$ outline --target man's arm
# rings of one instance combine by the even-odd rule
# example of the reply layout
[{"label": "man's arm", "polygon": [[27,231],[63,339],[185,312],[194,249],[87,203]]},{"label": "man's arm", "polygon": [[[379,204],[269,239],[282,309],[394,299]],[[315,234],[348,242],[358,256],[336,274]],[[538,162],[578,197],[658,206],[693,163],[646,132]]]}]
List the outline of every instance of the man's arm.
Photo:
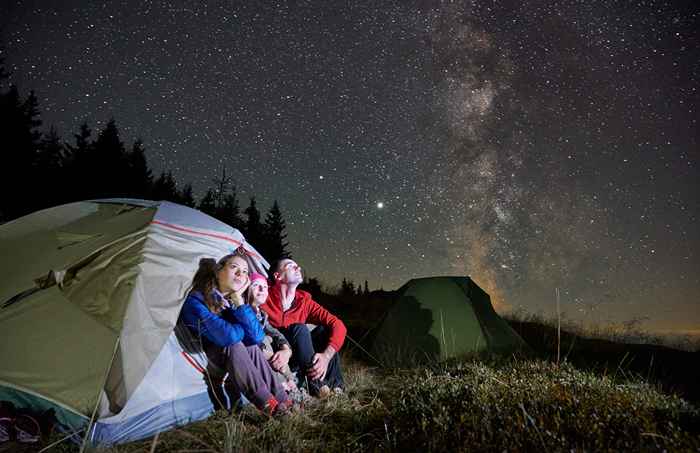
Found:
[{"label": "man's arm", "polygon": [[313,366],[309,369],[308,374],[312,379],[323,379],[326,374],[329,362],[340,349],[344,342],[347,330],[343,322],[337,317],[311,299],[309,299],[309,310],[306,322],[326,326],[330,329],[329,342],[324,351],[314,354],[313,361]]},{"label": "man's arm", "polygon": [[329,354],[329,358],[341,349],[347,333],[347,328],[341,320],[313,300],[309,298],[309,309],[306,321],[308,323],[327,326],[330,331],[328,346],[324,352]]}]

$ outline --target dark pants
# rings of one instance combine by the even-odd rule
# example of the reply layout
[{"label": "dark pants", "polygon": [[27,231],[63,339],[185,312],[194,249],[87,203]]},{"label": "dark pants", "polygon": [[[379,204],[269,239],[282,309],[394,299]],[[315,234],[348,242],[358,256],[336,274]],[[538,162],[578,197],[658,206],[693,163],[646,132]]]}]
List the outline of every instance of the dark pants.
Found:
[{"label": "dark pants", "polygon": [[225,372],[228,372],[228,377],[224,385],[228,394],[233,402],[237,401],[241,393],[258,408],[262,410],[273,396],[280,403],[288,399],[286,392],[276,381],[271,368],[258,345],[246,346],[239,342],[224,348],[209,345],[206,349],[207,358],[212,362],[205,377],[215,408],[228,407],[225,396],[221,391],[221,384]]},{"label": "dark pants", "polygon": [[324,351],[328,344],[329,336],[329,329],[320,325],[310,331],[305,324],[294,324],[285,329],[279,329],[289,342],[293,352],[290,361],[290,367],[297,375],[300,385],[306,384],[311,395],[317,395],[319,388],[325,385],[332,389],[337,387],[344,390],[344,382],[340,365],[339,353],[334,354],[329,363],[326,375],[323,380],[310,380],[306,374],[313,364],[313,357],[315,353]]}]

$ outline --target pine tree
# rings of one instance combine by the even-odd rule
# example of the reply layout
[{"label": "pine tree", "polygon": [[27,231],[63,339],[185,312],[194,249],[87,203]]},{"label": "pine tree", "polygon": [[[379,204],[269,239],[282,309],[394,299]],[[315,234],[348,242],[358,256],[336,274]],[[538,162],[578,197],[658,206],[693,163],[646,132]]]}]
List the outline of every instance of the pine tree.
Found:
[{"label": "pine tree", "polygon": [[[215,198],[215,204],[217,209],[221,209],[224,204],[228,187],[231,181],[230,177],[227,177],[226,172],[225,166],[222,170],[222,176],[218,179],[214,179],[213,182],[215,183],[216,187],[214,194]],[[238,206],[237,200],[235,200],[235,187],[234,190],[234,199],[236,207]],[[235,213],[238,214],[238,212]]]},{"label": "pine tree", "polygon": [[25,116],[25,120],[29,128],[31,139],[34,144],[38,143],[42,134],[35,129],[41,126],[42,122],[39,118],[40,113],[38,105],[38,100],[33,90],[32,90],[22,106],[23,111]]},{"label": "pine tree", "polygon": [[180,193],[179,197],[180,199],[180,203],[186,206],[193,208],[197,205],[194,199],[193,192],[192,184],[188,182],[184,187]]},{"label": "pine tree", "polygon": [[179,195],[174,177],[170,171],[166,173],[163,171],[153,184],[153,199],[157,201],[164,200],[179,203]]},{"label": "pine tree", "polygon": [[4,58],[0,56],[0,81],[7,79],[10,75],[11,74],[6,71],[4,64],[5,59]]},{"label": "pine tree", "polygon": [[286,224],[283,218],[278,202],[275,200],[272,207],[266,216],[264,229],[266,237],[265,243],[268,247],[266,259],[272,262],[282,259],[291,258],[292,254],[287,249],[289,244],[286,241],[287,236],[286,231]]},{"label": "pine tree", "polygon": [[127,154],[128,176],[130,183],[128,190],[128,195],[135,198],[150,199],[152,195],[153,183],[153,178],[152,173],[147,164],[143,142],[139,139],[134,142],[131,151]]},{"label": "pine tree", "polygon": [[370,294],[370,292],[368,288],[368,282],[366,279],[364,282],[364,295],[366,296]]},{"label": "pine tree", "polygon": [[94,144],[94,148],[93,159],[89,159],[90,168],[86,170],[98,176],[93,181],[97,190],[97,196],[102,197],[119,197],[128,195],[128,187],[130,183],[125,177],[128,173],[128,161],[126,151],[123,143],[120,139],[118,129],[114,119],[111,119],[99,134]]},{"label": "pine tree", "polygon": [[213,200],[214,208],[212,216],[225,223],[237,229],[241,229],[243,225],[240,215],[240,209],[237,197],[235,185],[229,190],[228,188],[232,179],[226,175],[226,169],[222,168],[222,177],[213,180],[216,186],[216,190],[210,191]]},{"label": "pine tree", "polygon": [[57,205],[66,200],[66,189],[63,185],[61,175],[64,156],[64,148],[56,129],[52,126],[47,134],[45,134],[42,140],[34,163],[35,171],[35,176],[47,190],[44,191],[41,198],[37,200],[35,208],[39,209]]},{"label": "pine tree", "polygon": [[0,219],[9,220],[33,211],[40,203],[40,192],[33,191],[17,197],[16,192],[26,186],[27,181],[35,180],[34,167],[40,145],[41,133],[36,130],[41,124],[39,118],[38,101],[33,91],[23,102],[16,86],[12,85],[7,92],[0,93],[0,141],[3,145],[1,158],[5,166],[5,174],[0,180],[0,191],[3,195],[0,202]]},{"label": "pine tree", "polygon": [[68,144],[65,145],[65,157],[63,165],[65,178],[64,182],[66,195],[66,201],[77,201],[81,199],[95,198],[95,189],[92,182],[97,176],[89,173],[91,166],[90,161],[93,157],[92,143],[91,138],[92,132],[86,123],[82,123],[78,133],[73,135],[75,140],[75,146]]},{"label": "pine tree", "polygon": [[200,201],[198,208],[201,211],[213,217],[215,217],[217,213],[216,198],[215,194],[213,189],[208,189],[204,197]]},{"label": "pine tree", "polygon": [[256,206],[256,202],[255,197],[250,197],[250,205],[246,208],[244,212],[247,217],[243,230],[247,241],[255,246],[265,257],[266,247],[264,226],[261,221],[261,216]]},{"label": "pine tree", "polygon": [[216,217],[223,222],[237,229],[242,229],[243,225],[240,215],[240,208],[238,202],[235,185],[223,198],[222,204],[217,209],[218,213]]},{"label": "pine tree", "polygon": [[348,297],[355,296],[356,294],[355,286],[353,281],[352,280],[348,280],[344,277],[341,284],[340,292],[340,296],[344,297]]}]

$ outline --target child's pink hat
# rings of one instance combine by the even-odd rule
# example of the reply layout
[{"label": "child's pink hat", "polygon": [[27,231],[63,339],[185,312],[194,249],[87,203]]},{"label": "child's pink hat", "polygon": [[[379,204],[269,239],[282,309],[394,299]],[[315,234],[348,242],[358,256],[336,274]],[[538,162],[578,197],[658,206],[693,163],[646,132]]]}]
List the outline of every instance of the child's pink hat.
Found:
[{"label": "child's pink hat", "polygon": [[253,285],[258,279],[266,284],[267,284],[267,278],[261,274],[254,272],[252,272],[249,277],[250,279],[250,284]]}]

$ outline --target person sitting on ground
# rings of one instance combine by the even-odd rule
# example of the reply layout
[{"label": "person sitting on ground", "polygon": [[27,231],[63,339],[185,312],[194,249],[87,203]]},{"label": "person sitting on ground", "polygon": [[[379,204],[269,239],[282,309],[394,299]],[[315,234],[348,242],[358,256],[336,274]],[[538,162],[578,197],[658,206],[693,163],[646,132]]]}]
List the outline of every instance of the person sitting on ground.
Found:
[{"label": "person sitting on ground", "polygon": [[193,286],[181,310],[180,320],[201,342],[208,359],[217,367],[228,371],[228,384],[231,388],[230,395],[235,398],[242,394],[259,409],[270,416],[286,412],[292,403],[284,389],[276,382],[271,368],[258,345],[264,337],[264,333],[251,307],[243,303],[242,295],[249,285],[248,263],[242,250],[238,248],[236,252],[225,256],[217,262],[213,259],[202,259],[193,281]]},{"label": "person sitting on ground", "polygon": [[267,278],[261,274],[255,273],[251,273],[250,278],[250,286],[247,292],[247,302],[253,309],[257,318],[261,325],[266,336],[260,344],[262,350],[265,357],[269,362],[273,370],[277,371],[276,376],[287,391],[291,391],[297,388],[296,376],[291,371],[288,364],[290,358],[292,354],[292,349],[285,337],[279,330],[271,326],[269,322],[267,313],[260,310],[260,306],[266,302],[269,294]]},{"label": "person sitting on ground", "polygon": [[[338,354],[344,342],[347,330],[343,322],[312,299],[310,294],[296,288],[303,281],[301,267],[291,259],[283,259],[274,268],[275,283],[270,289],[267,303],[260,308],[267,313],[270,324],[282,331],[292,348],[292,355],[289,365],[296,371],[300,384],[306,383],[311,396],[326,397],[334,391],[338,393],[344,391],[344,383]],[[317,326],[311,332],[305,323],[313,324]]]}]

